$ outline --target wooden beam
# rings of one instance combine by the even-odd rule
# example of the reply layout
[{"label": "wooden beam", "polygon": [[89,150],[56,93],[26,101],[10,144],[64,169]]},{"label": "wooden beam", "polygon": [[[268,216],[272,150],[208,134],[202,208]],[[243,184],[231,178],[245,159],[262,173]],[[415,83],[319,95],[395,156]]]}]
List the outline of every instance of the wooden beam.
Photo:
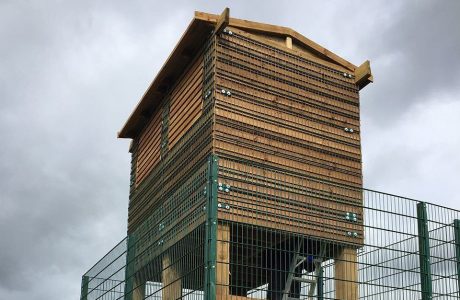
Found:
[{"label": "wooden beam", "polygon": [[162,276],[162,287],[163,285],[162,294],[162,299],[167,300],[173,300],[181,298],[182,290],[181,279],[180,272],[178,272],[177,267],[171,260],[170,256],[167,252],[163,257],[162,262],[163,269]]},{"label": "wooden beam", "polygon": [[146,295],[145,294],[146,283],[144,282],[140,282],[139,278],[138,280],[137,278],[134,283],[135,288],[133,291],[132,296],[132,300],[144,300]]},{"label": "wooden beam", "polygon": [[292,38],[290,36],[286,36],[286,47],[290,49],[292,49]]},{"label": "wooden beam", "polygon": [[373,82],[373,77],[371,72],[370,63],[370,62],[371,61],[367,60],[363,63],[356,69],[355,74],[355,81],[360,90],[370,83]]},{"label": "wooden beam", "polygon": [[358,271],[357,254],[357,250],[353,248],[346,247],[341,249],[338,255],[335,259],[335,265],[334,263],[335,271],[335,298],[342,300],[358,300]]},{"label": "wooden beam", "polygon": [[215,29],[215,33],[218,34],[224,29],[227,27],[230,21],[230,12],[228,7],[224,9],[219,18],[216,24]]},{"label": "wooden beam", "polygon": [[230,280],[229,276],[230,274],[230,229],[229,225],[219,224],[217,232],[217,255],[216,278],[216,300],[227,299],[230,294],[230,288],[229,290]]}]

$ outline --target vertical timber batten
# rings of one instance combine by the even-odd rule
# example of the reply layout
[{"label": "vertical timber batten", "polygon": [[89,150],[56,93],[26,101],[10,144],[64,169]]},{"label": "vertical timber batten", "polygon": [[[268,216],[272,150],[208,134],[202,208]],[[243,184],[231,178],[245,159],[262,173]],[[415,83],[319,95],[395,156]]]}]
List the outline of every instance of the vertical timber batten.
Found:
[{"label": "vertical timber batten", "polygon": [[419,202],[417,205],[417,216],[418,228],[419,250],[420,274],[421,291],[422,295],[422,300],[428,300],[432,299],[432,277],[431,273],[430,250],[429,240],[428,219],[426,207],[426,202]]}]

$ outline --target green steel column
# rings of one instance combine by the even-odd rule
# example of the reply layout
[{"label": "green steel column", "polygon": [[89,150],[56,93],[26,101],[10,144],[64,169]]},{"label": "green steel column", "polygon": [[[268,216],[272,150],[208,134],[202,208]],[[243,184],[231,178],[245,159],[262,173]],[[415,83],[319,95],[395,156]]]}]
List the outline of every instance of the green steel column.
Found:
[{"label": "green steel column", "polygon": [[457,277],[458,295],[460,299],[460,219],[456,219],[455,221],[454,219],[454,224],[455,244],[456,254],[457,272]]},{"label": "green steel column", "polygon": [[205,255],[205,299],[210,300],[216,300],[216,275],[217,229],[217,194],[218,158],[217,156],[211,154],[208,160],[208,169],[209,173],[208,179],[207,192],[206,217],[206,232]]},{"label": "green steel column", "polygon": [[84,275],[85,276],[82,276],[81,294],[80,300],[87,300],[88,296],[88,289],[89,281],[89,277]]},{"label": "green steel column", "polygon": [[319,300],[323,300],[324,298],[324,285],[323,278],[324,272],[322,266],[319,272],[317,284],[317,299]]},{"label": "green steel column", "polygon": [[126,300],[130,300],[133,298],[134,278],[134,265],[135,255],[136,257],[135,249],[136,239],[134,234],[132,234],[128,236],[127,243],[127,247],[125,277],[125,286],[124,299]]},{"label": "green steel column", "polygon": [[428,300],[432,299],[432,281],[431,272],[430,251],[429,240],[428,221],[426,207],[426,203],[421,202],[417,204],[418,233],[419,245],[420,276],[421,284],[422,300]]}]

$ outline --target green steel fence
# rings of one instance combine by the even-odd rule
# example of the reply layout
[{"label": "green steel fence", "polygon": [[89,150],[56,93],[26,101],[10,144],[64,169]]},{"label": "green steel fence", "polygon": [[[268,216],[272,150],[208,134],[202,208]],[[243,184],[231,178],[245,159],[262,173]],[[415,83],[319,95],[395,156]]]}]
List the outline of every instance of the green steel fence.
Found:
[{"label": "green steel fence", "polygon": [[[411,199],[370,190],[339,186],[328,183],[329,190],[325,189],[325,184],[303,175],[296,175],[299,180],[286,180],[291,175],[279,170],[270,170],[250,162],[212,155],[158,205],[151,216],[131,234],[118,244],[87,272],[82,277],[81,299],[89,300],[188,299],[452,299],[460,299],[459,286],[460,262],[460,212],[455,210]],[[267,176],[272,171],[277,176]]]}]

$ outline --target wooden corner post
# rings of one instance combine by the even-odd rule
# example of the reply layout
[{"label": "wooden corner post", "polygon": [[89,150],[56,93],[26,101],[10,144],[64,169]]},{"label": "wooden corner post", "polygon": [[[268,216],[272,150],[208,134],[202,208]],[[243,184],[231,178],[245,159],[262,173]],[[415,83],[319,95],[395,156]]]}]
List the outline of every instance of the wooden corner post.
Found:
[{"label": "wooden corner post", "polygon": [[163,285],[162,294],[162,299],[167,300],[171,300],[180,299],[182,295],[181,275],[177,267],[171,257],[169,253],[165,253],[162,259],[162,265],[163,269],[162,274],[162,287]]},{"label": "wooden corner post", "polygon": [[348,247],[344,247],[340,249],[339,248],[339,252],[335,259],[335,294],[336,292],[335,298],[342,300],[358,300],[358,273],[357,250],[354,248]]},{"label": "wooden corner post", "polygon": [[225,299],[229,297],[230,291],[230,276],[230,229],[229,225],[223,224],[219,224],[217,231],[217,253],[216,276],[216,299],[221,300]]},{"label": "wooden corner post", "polygon": [[230,19],[230,11],[228,7],[224,9],[219,18],[217,21],[215,28],[215,33],[218,34],[229,25]]}]

